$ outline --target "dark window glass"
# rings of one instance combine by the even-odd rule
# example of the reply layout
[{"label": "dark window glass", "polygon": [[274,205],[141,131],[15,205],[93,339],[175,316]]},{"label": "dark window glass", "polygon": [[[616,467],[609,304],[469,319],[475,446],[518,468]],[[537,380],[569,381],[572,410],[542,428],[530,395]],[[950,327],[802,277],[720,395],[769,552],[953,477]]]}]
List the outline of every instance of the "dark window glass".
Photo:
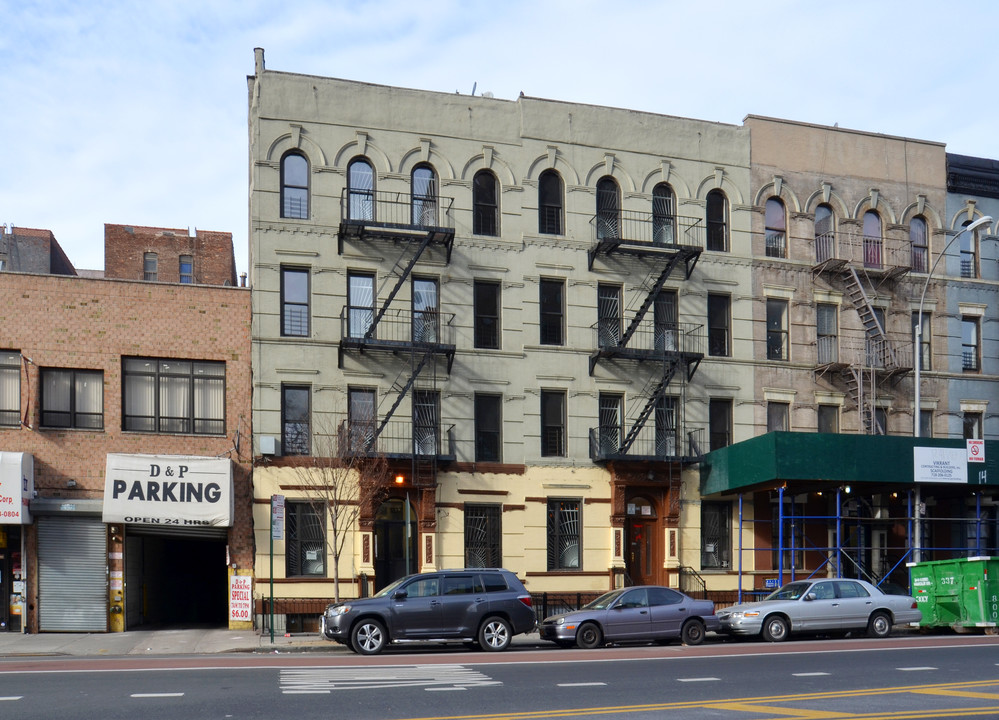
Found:
[{"label": "dark window glass", "polygon": [[581,529],[581,504],[579,500],[559,499],[549,499],[547,518],[547,567],[548,571],[561,570],[582,570]]},{"label": "dark window glass", "polygon": [[674,290],[661,290],[653,305],[654,335],[655,350],[660,351],[675,351],[680,350],[679,343],[678,302],[678,293]]},{"label": "dark window glass", "polygon": [[419,227],[435,227],[439,225],[437,209],[438,205],[437,198],[437,186],[435,174],[432,168],[426,165],[419,165],[412,171],[412,224]]},{"label": "dark window glass", "polygon": [[374,435],[376,428],[376,397],[374,389],[364,388],[348,388],[348,434],[349,450],[353,452],[367,452],[373,449]]},{"label": "dark window glass", "polygon": [[311,391],[310,386],[282,385],[282,453],[287,456],[298,455],[309,455],[311,450],[311,405],[310,401]]},{"label": "dark window glass", "polygon": [[656,441],[655,456],[660,458],[678,457],[680,448],[678,441],[678,403],[676,397],[664,396],[658,400],[655,410],[655,437]]},{"label": "dark window glass", "polygon": [[979,325],[979,321],[977,317],[973,317],[963,316],[961,320],[962,344],[962,370],[965,371],[977,372],[980,368]]},{"label": "dark window glass", "polygon": [[287,501],[286,506],[286,545],[285,549],[286,577],[298,577],[307,576],[324,577],[326,573],[326,537],[325,512],[321,502],[305,502]]},{"label": "dark window glass", "polygon": [[786,361],[789,357],[788,352],[789,348],[788,339],[788,320],[787,316],[788,304],[787,300],[771,298],[767,298],[766,302],[767,322],[767,360],[781,360]]},{"label": "dark window glass", "polygon": [[553,170],[546,170],[539,176],[539,199],[538,203],[539,225],[539,233],[561,235],[562,231],[563,209],[563,194],[562,181],[558,173]]},{"label": "dark window glass", "polygon": [[910,221],[909,232],[911,251],[911,269],[916,272],[927,272],[928,268],[928,255],[929,251],[927,225],[925,219],[921,216],[916,216]]},{"label": "dark window glass", "polygon": [[598,240],[611,239],[621,239],[620,191],[617,183],[613,178],[603,177],[598,181],[596,191],[596,231]]},{"label": "dark window glass", "polygon": [[729,248],[728,227],[728,202],[724,194],[719,190],[712,190],[707,194],[706,203],[707,250],[727,252]]},{"label": "dark window glass", "polygon": [[146,281],[157,281],[158,277],[158,257],[156,252],[146,252],[143,257],[143,279]]},{"label": "dark window glass", "polygon": [[979,412],[965,412],[963,415],[963,439],[982,439],[982,431],[983,415]]},{"label": "dark window glass", "polygon": [[58,369],[42,368],[41,373],[41,401],[42,409],[41,426],[57,428],[103,429],[103,371]]},{"label": "dark window glass", "polygon": [[767,257],[787,258],[786,212],[783,202],[777,198],[769,198],[765,207],[765,249]]},{"label": "dark window glass", "polygon": [[767,402],[767,432],[789,430],[789,416],[790,404],[782,402]]},{"label": "dark window glass", "polygon": [[19,426],[21,421],[20,414],[20,379],[21,357],[19,352],[0,351],[0,426],[13,427]]},{"label": "dark window glass", "polygon": [[708,348],[710,356],[729,356],[731,352],[729,347],[730,339],[731,297],[727,295],[709,294],[707,300]]},{"label": "dark window glass", "polygon": [[304,156],[297,153],[289,153],[283,157],[281,165],[281,218],[307,219],[309,215],[309,164]]},{"label": "dark window glass", "polygon": [[179,279],[181,283],[190,284],[194,283],[193,266],[193,257],[190,255],[181,255],[179,259]]},{"label": "dark window glass", "polygon": [[564,280],[541,279],[540,284],[540,343],[548,345],[564,345]]},{"label": "dark window glass", "polygon": [[617,453],[623,440],[623,397],[618,394],[600,393],[598,400],[600,450],[603,455],[611,455]]},{"label": "dark window glass", "polygon": [[653,189],[652,210],[653,232],[653,243],[659,245],[676,244],[676,209],[675,196],[671,187],[665,183],[659,183]]},{"label": "dark window glass", "polygon": [[[465,504],[464,520],[465,567],[502,568],[501,527],[501,505],[493,505]],[[493,573],[484,573],[481,577],[487,592],[506,589],[506,584],[502,577]]]},{"label": "dark window glass", "polygon": [[474,348],[498,349],[500,345],[500,283],[494,282],[475,280],[473,288],[474,336]]},{"label": "dark window glass", "polygon": [[375,206],[374,175],[373,168],[366,158],[353,159],[348,168],[348,174],[347,178],[348,192],[347,215],[350,220],[371,221],[375,219]]},{"label": "dark window glass", "polygon": [[124,401],[123,426],[126,431],[219,435],[225,435],[225,363],[214,362],[136,358],[124,358]]},{"label": "dark window glass", "polygon": [[420,456],[431,456],[439,454],[439,436],[440,426],[439,395],[438,391],[422,390],[413,390],[413,416],[414,454]]},{"label": "dark window glass", "polygon": [[716,450],[731,444],[732,440],[732,399],[709,399],[709,441],[711,450]]},{"label": "dark window glass", "polygon": [[566,396],[564,391],[541,391],[541,456],[566,456],[566,424],[565,402]]},{"label": "dark window glass", "polygon": [[475,461],[480,462],[501,462],[502,437],[501,433],[502,423],[502,398],[498,395],[476,393],[474,397],[475,447]]},{"label": "dark window glass", "polygon": [[730,567],[731,557],[731,503],[703,501],[701,505],[701,568],[721,569]]},{"label": "dark window glass", "polygon": [[[970,232],[963,232],[960,237],[960,269],[961,277],[966,278],[978,278],[978,230]],[[968,226],[971,222],[964,222],[964,227]]]},{"label": "dark window glass", "polygon": [[499,235],[497,180],[491,172],[483,170],[476,173],[473,179],[473,233],[479,235],[495,236]]},{"label": "dark window glass", "polygon": [[839,407],[835,405],[818,405],[817,412],[817,429],[819,433],[839,433]]},{"label": "dark window glass", "polygon": [[281,283],[281,336],[289,336],[308,337],[310,333],[309,284],[309,270],[296,268],[282,268]]},{"label": "dark window glass", "polygon": [[920,314],[917,312],[912,314],[913,347],[920,346],[921,351],[916,358],[920,363],[920,370],[928,370],[932,369],[931,337],[931,317],[930,313],[922,312],[922,330],[917,339],[916,329],[920,321]]}]

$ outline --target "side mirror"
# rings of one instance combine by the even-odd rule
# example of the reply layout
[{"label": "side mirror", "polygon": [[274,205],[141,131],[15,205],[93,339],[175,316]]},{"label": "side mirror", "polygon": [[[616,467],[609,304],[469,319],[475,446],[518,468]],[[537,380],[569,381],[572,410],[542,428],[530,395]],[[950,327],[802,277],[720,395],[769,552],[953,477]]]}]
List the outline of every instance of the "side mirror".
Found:
[{"label": "side mirror", "polygon": [[815,592],[811,592],[807,594],[802,598],[806,601],[813,601],[817,599],[817,596]]},{"label": "side mirror", "polygon": [[408,596],[408,591],[404,590],[399,590],[394,593],[392,597],[397,600],[406,599]]}]

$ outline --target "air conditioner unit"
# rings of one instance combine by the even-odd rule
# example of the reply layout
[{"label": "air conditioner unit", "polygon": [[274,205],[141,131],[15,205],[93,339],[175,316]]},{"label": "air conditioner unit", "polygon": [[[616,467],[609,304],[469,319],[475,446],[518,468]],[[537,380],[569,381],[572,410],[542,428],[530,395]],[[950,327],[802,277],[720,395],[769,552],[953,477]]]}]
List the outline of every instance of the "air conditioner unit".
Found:
[{"label": "air conditioner unit", "polygon": [[260,453],[263,455],[275,455],[277,451],[276,444],[277,446],[277,439],[273,436],[260,436],[259,441]]}]

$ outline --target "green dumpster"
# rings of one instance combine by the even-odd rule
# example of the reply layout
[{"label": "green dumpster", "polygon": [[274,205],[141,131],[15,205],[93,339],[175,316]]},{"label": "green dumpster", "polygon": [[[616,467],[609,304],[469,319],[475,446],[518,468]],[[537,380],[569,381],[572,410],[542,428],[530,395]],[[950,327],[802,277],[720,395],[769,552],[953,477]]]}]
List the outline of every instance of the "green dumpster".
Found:
[{"label": "green dumpster", "polygon": [[909,563],[912,592],[922,613],[921,627],[949,627],[958,632],[968,632],[974,629],[981,629],[988,634],[995,634],[999,623],[999,557],[974,557],[949,560]]}]

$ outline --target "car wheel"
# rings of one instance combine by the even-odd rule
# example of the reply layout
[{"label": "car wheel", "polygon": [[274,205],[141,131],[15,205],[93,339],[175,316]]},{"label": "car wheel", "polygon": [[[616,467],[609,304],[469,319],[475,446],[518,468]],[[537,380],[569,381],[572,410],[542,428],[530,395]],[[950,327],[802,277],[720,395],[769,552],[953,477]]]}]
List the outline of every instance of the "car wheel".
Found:
[{"label": "car wheel", "polygon": [[388,640],[385,628],[379,621],[372,619],[366,619],[359,622],[353,629],[351,636],[351,645],[355,652],[364,655],[373,655],[382,651],[386,645]]},{"label": "car wheel", "polygon": [[869,637],[880,638],[886,638],[890,636],[892,629],[892,624],[891,619],[887,613],[879,611],[872,614],[869,620],[867,631]]},{"label": "car wheel", "polygon": [[593,649],[599,647],[603,641],[602,633],[599,627],[595,623],[589,622],[583,624],[577,632],[576,643],[579,647],[586,649]]},{"label": "car wheel", "polygon": [[512,630],[510,624],[502,618],[494,616],[486,619],[480,627],[478,635],[478,643],[481,648],[488,651],[501,651],[506,649],[510,644],[512,636]]},{"label": "car wheel", "polygon": [[705,635],[705,629],[704,625],[700,620],[694,619],[689,619],[683,625],[681,629],[681,640],[684,645],[698,645],[703,642]]},{"label": "car wheel", "polygon": [[777,615],[773,615],[766,618],[762,626],[762,633],[763,639],[769,642],[780,642],[787,639],[789,632],[789,628],[787,620],[781,616]]}]

